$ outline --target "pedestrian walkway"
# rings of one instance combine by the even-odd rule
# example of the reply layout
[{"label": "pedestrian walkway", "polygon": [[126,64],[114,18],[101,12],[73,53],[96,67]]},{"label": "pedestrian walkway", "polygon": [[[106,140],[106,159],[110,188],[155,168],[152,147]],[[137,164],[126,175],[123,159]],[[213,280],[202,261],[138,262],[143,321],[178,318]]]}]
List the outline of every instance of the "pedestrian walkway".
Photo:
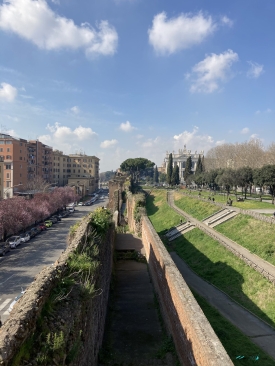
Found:
[{"label": "pedestrian walkway", "polygon": [[241,306],[224,293],[204,280],[192,271],[188,265],[174,252],[169,253],[182,275],[188,286],[200,295],[205,298],[208,303],[219,311],[223,317],[229,321],[243,333],[248,336],[251,340],[261,348],[268,354],[275,359],[275,329],[270,326]]},{"label": "pedestrian walkway", "polygon": [[[168,365],[172,366],[175,364],[170,353],[163,359],[157,359],[156,355],[166,337],[161,325],[154,296],[154,291],[148,271],[147,264],[133,260],[117,260],[115,268],[115,293],[110,327],[107,332],[112,340],[111,348],[113,353],[112,359],[103,363],[101,361],[100,365],[123,365],[127,366],[131,365],[135,366]],[[120,252],[133,251],[144,253],[144,248],[141,239],[136,237],[131,234],[117,234],[115,250]],[[106,332],[103,348],[106,347]]]},{"label": "pedestrian walkway", "polygon": [[241,259],[246,260],[246,263],[251,263],[251,266],[272,282],[275,283],[275,266],[256,255],[252,253],[247,249],[214,230],[198,220],[189,215],[185,212],[177,207],[174,203],[174,199],[173,192],[169,192],[168,197],[168,204],[178,213],[184,217],[196,226],[210,235],[210,236],[223,243],[226,247],[231,248],[233,253],[238,255]]}]

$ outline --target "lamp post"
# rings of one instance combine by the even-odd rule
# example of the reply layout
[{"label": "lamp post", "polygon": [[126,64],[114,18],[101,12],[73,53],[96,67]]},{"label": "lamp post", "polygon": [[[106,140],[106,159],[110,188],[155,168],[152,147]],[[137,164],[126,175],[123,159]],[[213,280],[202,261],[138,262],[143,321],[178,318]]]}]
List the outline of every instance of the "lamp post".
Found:
[{"label": "lamp post", "polygon": [[6,197],[6,192],[7,192],[15,187],[24,185],[21,183],[10,187],[7,187],[3,192],[3,198],[6,199],[10,197]]}]

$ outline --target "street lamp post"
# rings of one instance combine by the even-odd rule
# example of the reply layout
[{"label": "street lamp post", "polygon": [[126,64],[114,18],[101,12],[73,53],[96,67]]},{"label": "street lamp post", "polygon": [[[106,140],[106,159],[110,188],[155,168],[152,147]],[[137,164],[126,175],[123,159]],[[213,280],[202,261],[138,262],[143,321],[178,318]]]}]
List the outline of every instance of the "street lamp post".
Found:
[{"label": "street lamp post", "polygon": [[3,198],[5,199],[10,197],[6,197],[6,192],[7,192],[15,187],[24,185],[21,183],[10,187],[7,187],[3,192]]}]

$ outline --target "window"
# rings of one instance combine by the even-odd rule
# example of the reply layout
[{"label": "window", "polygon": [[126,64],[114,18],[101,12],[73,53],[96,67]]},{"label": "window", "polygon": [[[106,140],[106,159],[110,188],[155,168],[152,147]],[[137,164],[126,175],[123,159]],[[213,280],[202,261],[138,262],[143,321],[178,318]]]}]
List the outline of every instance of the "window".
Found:
[{"label": "window", "polygon": [[6,168],[7,170],[11,170],[11,164],[6,164]]},{"label": "window", "polygon": [[20,168],[22,169],[22,164],[20,164]]},{"label": "window", "polygon": [[12,144],[12,141],[6,141],[6,144]]},{"label": "window", "polygon": [[0,152],[3,152],[3,148],[0,148]]},{"label": "window", "polygon": [[7,179],[11,178],[10,177],[10,173],[7,173]]},{"label": "window", "polygon": [[7,148],[7,152],[10,152],[10,148]]},{"label": "window", "polygon": [[22,160],[22,157],[20,157],[20,160]]},{"label": "window", "polygon": [[11,161],[12,157],[13,156],[8,155],[7,154],[6,159],[10,159]]},{"label": "window", "polygon": [[6,183],[6,187],[9,188],[11,183],[12,182],[8,181]]},{"label": "window", "polygon": [[20,172],[20,177],[22,177],[22,174]]}]

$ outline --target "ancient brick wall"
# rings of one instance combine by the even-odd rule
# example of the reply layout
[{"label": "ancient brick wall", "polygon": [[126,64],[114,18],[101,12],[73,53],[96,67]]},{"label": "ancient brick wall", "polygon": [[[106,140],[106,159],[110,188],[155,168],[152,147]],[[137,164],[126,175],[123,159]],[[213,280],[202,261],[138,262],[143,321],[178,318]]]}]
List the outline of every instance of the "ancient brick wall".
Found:
[{"label": "ancient brick wall", "polygon": [[[157,292],[163,316],[165,322],[169,333],[172,335],[181,364],[185,366],[197,365],[204,366],[228,366],[233,364],[198,304],[161,240],[160,239],[147,216],[143,214],[142,219],[142,239],[145,250],[150,272],[156,292]],[[134,203],[134,196],[132,196],[127,205],[128,220],[130,227],[134,228],[134,219],[130,217],[133,211]]]},{"label": "ancient brick wall", "polygon": [[[114,239],[114,230],[112,226],[105,238],[99,245],[99,258],[101,265],[99,266],[94,279],[97,289],[94,297],[88,301],[84,301],[78,297],[72,299],[71,302],[65,301],[61,301],[61,311],[58,316],[54,316],[49,327],[54,327],[53,331],[62,331],[67,342],[73,347],[78,341],[80,333],[81,337],[79,344],[80,351],[75,359],[70,364],[74,366],[89,366],[97,365],[98,352],[102,342],[104,329],[112,267],[112,262]],[[46,301],[49,297],[51,291],[56,285],[66,270],[68,257],[77,249],[81,249],[87,242],[91,233],[91,228],[86,218],[81,224],[66,250],[53,265],[45,268],[37,275],[35,280],[27,289],[25,293],[15,306],[8,320],[3,326],[0,331],[0,365],[7,366],[11,364],[14,357],[27,339],[35,332],[36,328],[37,320]]]}]

